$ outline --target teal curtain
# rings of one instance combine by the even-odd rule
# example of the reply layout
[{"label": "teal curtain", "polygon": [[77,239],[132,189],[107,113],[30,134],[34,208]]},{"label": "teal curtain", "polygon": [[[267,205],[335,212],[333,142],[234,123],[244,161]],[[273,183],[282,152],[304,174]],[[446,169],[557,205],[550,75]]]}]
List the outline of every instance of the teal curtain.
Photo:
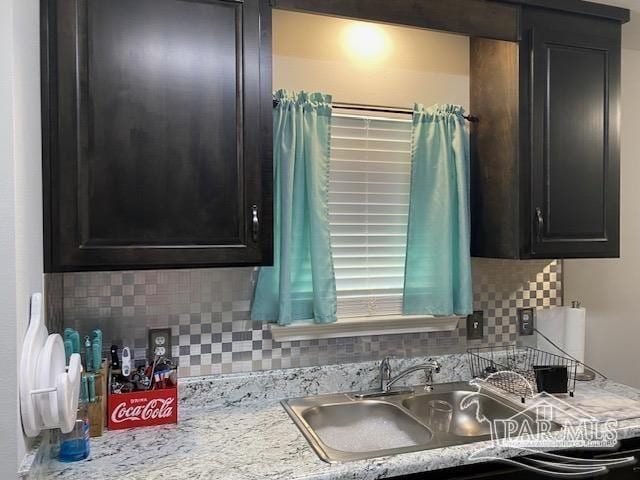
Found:
[{"label": "teal curtain", "polygon": [[328,205],[330,160],[330,142],[331,96],[318,93],[292,93],[281,90],[274,93],[274,98],[278,103],[273,112],[274,133],[274,266],[260,268],[251,314],[253,320],[272,322],[285,325],[297,320],[313,319],[317,323],[328,323],[336,321],[336,290],[330,240]]},{"label": "teal curtain", "polygon": [[403,314],[464,315],[472,312],[472,288],[470,258],[469,167],[469,137],[462,108],[454,105],[434,106],[426,109],[421,105],[415,105],[413,116],[411,183],[404,286]]}]

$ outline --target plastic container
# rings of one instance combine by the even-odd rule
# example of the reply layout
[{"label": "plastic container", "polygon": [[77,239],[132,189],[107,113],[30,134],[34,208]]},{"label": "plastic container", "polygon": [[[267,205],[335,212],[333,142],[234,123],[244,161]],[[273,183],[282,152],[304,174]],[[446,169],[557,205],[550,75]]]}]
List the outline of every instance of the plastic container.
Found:
[{"label": "plastic container", "polygon": [[552,394],[568,393],[568,370],[566,366],[562,365],[534,365],[533,367],[535,374],[537,388],[538,392],[544,392]]},{"label": "plastic container", "polygon": [[89,427],[88,414],[86,405],[82,404],[78,410],[77,419],[73,429],[70,433],[61,435],[58,459],[62,462],[74,462],[86,459],[90,453]]}]

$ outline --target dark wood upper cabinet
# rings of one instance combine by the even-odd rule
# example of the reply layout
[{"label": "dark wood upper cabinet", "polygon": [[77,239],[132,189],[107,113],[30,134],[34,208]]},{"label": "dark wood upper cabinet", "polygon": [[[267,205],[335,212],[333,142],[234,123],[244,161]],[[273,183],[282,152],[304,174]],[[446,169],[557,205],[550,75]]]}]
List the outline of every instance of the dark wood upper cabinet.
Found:
[{"label": "dark wood upper cabinet", "polygon": [[43,0],[43,81],[46,271],[269,264],[272,260],[272,141],[270,8],[266,0],[194,0]]},{"label": "dark wood upper cabinet", "polygon": [[548,258],[615,257],[619,255],[619,195],[620,21],[524,7],[521,20],[522,38],[518,44],[484,39],[472,39],[471,72],[471,111],[481,119],[473,128],[472,193],[472,255],[477,256],[508,258]]},{"label": "dark wood upper cabinet", "polygon": [[539,27],[532,30],[531,49],[533,61],[532,124],[532,205],[535,218],[531,241],[533,256],[619,256],[619,155],[618,134],[620,67],[620,48],[619,25],[609,29],[610,36],[606,36],[606,24],[596,30],[567,31],[560,22],[545,28]]},{"label": "dark wood upper cabinet", "polygon": [[628,10],[573,0],[565,3],[548,0],[397,0],[393,2],[356,0],[42,0],[42,85],[45,272],[63,271],[255,265],[270,265],[273,257],[271,47],[271,7],[451,31],[471,36],[471,113],[480,120],[472,126],[472,256],[521,259],[619,256],[619,136],[621,23],[628,20]]}]

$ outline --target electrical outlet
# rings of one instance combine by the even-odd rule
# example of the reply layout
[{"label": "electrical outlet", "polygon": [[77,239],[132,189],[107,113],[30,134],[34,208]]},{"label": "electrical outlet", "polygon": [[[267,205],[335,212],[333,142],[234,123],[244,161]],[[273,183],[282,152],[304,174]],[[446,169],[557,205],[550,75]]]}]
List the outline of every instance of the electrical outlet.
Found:
[{"label": "electrical outlet", "polygon": [[484,336],[484,325],[483,310],[478,310],[480,311],[475,311],[470,315],[467,316],[467,339],[472,340],[481,340]]},{"label": "electrical outlet", "polygon": [[149,348],[150,358],[152,359],[157,356],[161,356],[171,358],[171,331],[170,327],[165,329],[149,329]]},{"label": "electrical outlet", "polygon": [[521,336],[529,336],[534,334],[534,308],[521,308],[517,310],[518,320],[518,331]]}]

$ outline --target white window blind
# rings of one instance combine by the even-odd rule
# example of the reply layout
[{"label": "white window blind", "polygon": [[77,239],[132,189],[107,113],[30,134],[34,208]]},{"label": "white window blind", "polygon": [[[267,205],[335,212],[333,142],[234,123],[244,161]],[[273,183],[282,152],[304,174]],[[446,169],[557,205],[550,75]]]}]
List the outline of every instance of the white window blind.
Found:
[{"label": "white window blind", "polygon": [[332,247],[335,267],[339,317],[348,317],[401,314],[402,302],[410,181],[411,120],[405,119],[335,114],[332,116],[329,208]]}]

